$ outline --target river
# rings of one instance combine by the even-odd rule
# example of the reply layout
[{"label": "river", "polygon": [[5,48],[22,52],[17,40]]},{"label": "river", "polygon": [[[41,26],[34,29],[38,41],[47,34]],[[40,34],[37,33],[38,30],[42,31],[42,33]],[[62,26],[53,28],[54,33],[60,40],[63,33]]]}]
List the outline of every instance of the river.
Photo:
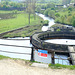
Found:
[{"label": "river", "polygon": [[48,26],[44,26],[42,27],[42,31],[47,31],[49,27],[50,27],[55,24],[54,21],[54,19],[52,18],[50,18],[42,14],[37,13],[35,14],[41,17],[45,20],[48,20],[49,22]]},{"label": "river", "polygon": [[[4,44],[13,45],[23,46],[27,46],[31,47],[33,45],[30,44],[30,40],[13,40],[15,39],[25,39],[27,38],[22,38],[18,37],[19,38],[12,38],[4,39],[0,39],[0,44]],[[0,45],[0,50],[7,51],[15,52],[26,53],[30,53],[31,54],[31,48],[24,48],[16,47],[8,46],[4,46]],[[29,60],[31,59],[31,55],[22,54],[16,54],[12,53],[0,52],[0,55],[8,56],[13,58],[17,58]],[[49,53],[47,57],[47,58],[42,57],[38,56],[38,52],[36,49],[34,52],[34,57],[35,61],[46,63],[51,63],[51,54]],[[50,27],[55,24],[54,21],[54,19],[47,17],[42,14],[35,13],[37,14],[37,15],[41,17],[45,20],[49,20],[49,25],[48,26],[44,26],[42,27],[42,31],[44,31],[48,30],[48,27]],[[61,61],[63,60],[59,59],[60,60],[56,59],[55,58],[55,63],[58,63],[59,61],[59,64],[62,64],[63,61],[64,66],[65,65],[70,65],[69,61],[67,60]],[[56,58],[61,58],[66,59],[69,57],[65,55],[59,55],[55,54],[55,56]],[[8,39],[12,39],[12,40],[8,40]],[[28,38],[30,37],[26,37]]]}]

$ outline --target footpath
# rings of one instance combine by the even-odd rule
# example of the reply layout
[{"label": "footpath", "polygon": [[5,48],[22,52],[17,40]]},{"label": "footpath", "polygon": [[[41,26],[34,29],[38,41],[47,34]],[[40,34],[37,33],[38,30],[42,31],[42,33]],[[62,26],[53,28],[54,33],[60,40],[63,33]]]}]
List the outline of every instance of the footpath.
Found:
[{"label": "footpath", "polygon": [[[48,67],[46,64],[44,68],[43,65],[44,64],[37,64],[38,66],[31,66],[29,65],[30,63],[28,61],[26,62],[22,60],[18,60],[8,59],[2,59],[4,60],[0,60],[0,75],[75,75],[75,70],[63,69],[54,69],[48,68]],[[41,67],[37,67],[40,66],[43,66]],[[35,65],[36,65],[36,63],[34,64]]]}]

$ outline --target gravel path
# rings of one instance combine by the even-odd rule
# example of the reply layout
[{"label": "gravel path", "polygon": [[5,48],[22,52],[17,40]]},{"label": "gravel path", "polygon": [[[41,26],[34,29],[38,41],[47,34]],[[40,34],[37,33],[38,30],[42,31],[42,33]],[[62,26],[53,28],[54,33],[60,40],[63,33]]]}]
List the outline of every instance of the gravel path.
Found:
[{"label": "gravel path", "polygon": [[19,60],[5,59],[1,60],[0,61],[0,75],[75,75],[75,70],[63,69],[56,69],[44,68],[32,67],[28,65],[25,61]]}]

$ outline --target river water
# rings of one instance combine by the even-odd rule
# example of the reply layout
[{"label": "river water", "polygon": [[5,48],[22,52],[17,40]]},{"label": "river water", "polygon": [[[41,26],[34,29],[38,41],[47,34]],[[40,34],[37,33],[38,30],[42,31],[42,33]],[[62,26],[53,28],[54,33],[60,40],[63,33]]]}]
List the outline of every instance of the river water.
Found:
[{"label": "river water", "polygon": [[[20,39],[29,39],[29,37],[26,37],[26,38],[20,38],[19,36],[18,38],[8,38],[8,39],[0,39],[0,44],[8,44],[8,45],[28,46],[28,47],[32,47],[32,45],[30,44],[30,40],[20,40]],[[0,45],[0,50],[2,50],[2,51],[19,52],[19,53],[30,53],[31,54],[31,48],[22,48],[23,47],[3,46],[3,45]],[[26,55],[26,54],[14,54],[14,53],[6,53],[6,52],[2,52],[0,51],[0,55],[8,56],[14,58],[26,59],[26,60],[30,60],[31,59],[31,55]],[[36,50],[34,51],[34,59],[35,59],[35,61],[38,61],[38,62],[43,62],[43,63],[51,63],[51,54],[49,53],[48,56],[45,58],[45,57],[40,57],[40,56],[38,56],[38,51]],[[38,16],[42,17],[44,20],[49,20],[49,25],[48,26],[44,26],[42,27],[42,31],[45,31],[48,30],[48,27],[52,26],[53,24],[56,24],[54,23],[54,19],[47,17],[42,14],[39,14],[37,13]],[[59,64],[62,64],[62,61],[64,65],[70,65],[69,61],[68,60],[65,60],[63,61],[61,59],[58,60],[58,59],[55,59],[55,63],[58,63],[59,62]],[[57,58],[67,59],[69,57],[65,55],[57,55],[56,53],[55,56]],[[19,40],[16,40],[16,39],[19,39]],[[12,39],[11,41],[10,39]],[[15,40],[14,39],[15,39]],[[47,40],[46,40],[47,41]],[[53,43],[53,42],[52,42]]]},{"label": "river water", "polygon": [[42,27],[42,31],[47,31],[49,27],[50,27],[55,24],[54,21],[54,19],[52,18],[50,18],[42,14],[36,13],[37,15],[41,17],[45,20],[48,20],[49,22],[48,26],[44,26]]}]

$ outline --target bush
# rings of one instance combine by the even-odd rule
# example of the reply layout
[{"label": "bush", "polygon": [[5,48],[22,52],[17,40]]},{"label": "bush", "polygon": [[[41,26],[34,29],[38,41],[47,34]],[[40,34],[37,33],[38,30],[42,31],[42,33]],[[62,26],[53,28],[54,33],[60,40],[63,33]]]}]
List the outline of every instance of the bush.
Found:
[{"label": "bush", "polygon": [[56,17],[60,17],[60,14],[58,13],[55,14]]},{"label": "bush", "polygon": [[52,9],[49,8],[44,11],[44,15],[48,16],[48,12]]},{"label": "bush", "polygon": [[55,30],[58,31],[62,31],[59,29]]},{"label": "bush", "polygon": [[72,7],[69,7],[68,10],[72,11]]},{"label": "bush", "polygon": [[72,26],[74,26],[75,28],[75,16],[73,16],[71,20],[72,22]]},{"label": "bush", "polygon": [[43,24],[46,25],[48,25],[49,21],[47,20],[45,20]]},{"label": "bush", "polygon": [[55,11],[51,10],[48,12],[48,16],[50,17],[55,18]]}]

